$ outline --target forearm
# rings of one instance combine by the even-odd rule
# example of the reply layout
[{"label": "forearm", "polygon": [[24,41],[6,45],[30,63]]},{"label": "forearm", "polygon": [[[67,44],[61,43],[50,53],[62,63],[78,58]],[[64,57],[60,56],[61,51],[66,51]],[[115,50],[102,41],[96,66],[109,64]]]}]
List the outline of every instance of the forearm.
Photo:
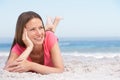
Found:
[{"label": "forearm", "polygon": [[17,59],[27,59],[32,49],[30,48],[26,48],[26,50],[19,56],[15,53],[12,52],[9,58],[6,63],[6,65],[10,65],[8,64],[12,63]]},{"label": "forearm", "polygon": [[26,48],[26,50],[17,58],[22,59],[27,59],[30,54],[32,50],[32,49],[33,48],[30,47]]},{"label": "forearm", "polygon": [[31,68],[31,70],[36,72],[39,73],[43,74],[56,73],[60,73],[64,71],[64,68],[51,67],[43,65],[37,63],[31,62],[31,66],[30,64]]}]

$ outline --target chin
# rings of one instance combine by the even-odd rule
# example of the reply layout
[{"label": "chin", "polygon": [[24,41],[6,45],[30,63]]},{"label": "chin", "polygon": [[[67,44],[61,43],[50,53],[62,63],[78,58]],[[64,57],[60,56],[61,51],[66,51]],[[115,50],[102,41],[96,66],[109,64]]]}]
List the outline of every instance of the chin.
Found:
[{"label": "chin", "polygon": [[34,41],[34,44],[37,45],[42,45],[44,41],[43,40],[41,41]]},{"label": "chin", "polygon": [[42,42],[36,42],[35,45],[42,45],[44,43]]}]

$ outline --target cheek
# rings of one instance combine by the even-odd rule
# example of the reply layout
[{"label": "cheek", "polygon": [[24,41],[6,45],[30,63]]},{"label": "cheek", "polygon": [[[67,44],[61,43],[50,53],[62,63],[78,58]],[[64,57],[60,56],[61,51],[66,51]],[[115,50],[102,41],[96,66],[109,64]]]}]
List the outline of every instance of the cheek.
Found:
[{"label": "cheek", "polygon": [[43,30],[42,29],[42,34],[45,35],[45,31]]},{"label": "cheek", "polygon": [[32,39],[32,34],[28,32],[28,34],[27,34],[29,39]]}]

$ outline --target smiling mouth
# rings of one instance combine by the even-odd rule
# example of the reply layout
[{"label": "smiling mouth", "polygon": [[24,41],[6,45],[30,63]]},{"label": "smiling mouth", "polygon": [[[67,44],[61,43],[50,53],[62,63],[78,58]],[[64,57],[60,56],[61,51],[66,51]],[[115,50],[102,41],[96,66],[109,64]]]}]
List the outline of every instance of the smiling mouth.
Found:
[{"label": "smiling mouth", "polygon": [[38,41],[42,40],[42,38],[35,38],[34,40]]},{"label": "smiling mouth", "polygon": [[39,41],[43,40],[43,37],[37,37],[39,38],[34,38],[34,40]]}]

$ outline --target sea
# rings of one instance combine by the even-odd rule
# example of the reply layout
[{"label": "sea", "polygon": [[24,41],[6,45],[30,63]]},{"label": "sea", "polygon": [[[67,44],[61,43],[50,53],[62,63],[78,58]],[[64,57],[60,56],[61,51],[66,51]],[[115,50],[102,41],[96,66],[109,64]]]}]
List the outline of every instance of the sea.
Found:
[{"label": "sea", "polygon": [[[110,53],[118,53],[119,55],[120,51],[120,39],[118,38],[58,38],[60,48],[62,53],[64,54],[68,53],[66,54],[70,53],[68,54],[73,54],[77,53],[78,54],[82,53],[86,54],[90,53],[94,54],[99,53],[105,54]],[[0,44],[0,52],[9,52],[12,42],[12,39],[10,38],[3,38],[5,39],[1,39]]]}]

